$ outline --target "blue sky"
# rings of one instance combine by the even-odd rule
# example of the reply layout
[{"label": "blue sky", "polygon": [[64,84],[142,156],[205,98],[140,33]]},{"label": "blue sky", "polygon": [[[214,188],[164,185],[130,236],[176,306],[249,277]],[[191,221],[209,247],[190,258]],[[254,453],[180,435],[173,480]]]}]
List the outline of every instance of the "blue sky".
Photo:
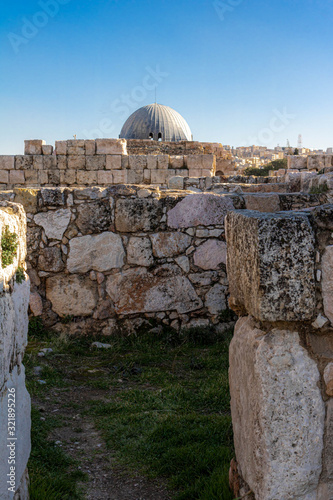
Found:
[{"label": "blue sky", "polygon": [[333,0],[231,0],[204,1],[194,0],[105,0],[84,1],[74,0],[18,0],[2,3],[0,23],[0,154],[21,154],[24,139],[44,138],[51,145],[56,140],[71,138],[117,137],[124,121],[134,110],[155,100],[155,85],[157,89],[157,101],[172,107],[181,113],[189,123],[195,140],[218,142],[235,146],[256,143],[269,146],[278,144],[285,145],[288,138],[296,146],[298,134],[302,133],[304,146],[315,148],[333,147],[333,85]]}]

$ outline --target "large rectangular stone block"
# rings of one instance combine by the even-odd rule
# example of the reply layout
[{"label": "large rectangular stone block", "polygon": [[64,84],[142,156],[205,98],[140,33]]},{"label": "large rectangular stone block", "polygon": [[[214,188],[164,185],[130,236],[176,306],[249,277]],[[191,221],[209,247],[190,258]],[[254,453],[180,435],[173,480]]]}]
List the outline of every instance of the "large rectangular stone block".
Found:
[{"label": "large rectangular stone block", "polygon": [[25,143],[24,154],[27,155],[39,155],[43,154],[42,147],[47,144],[46,143],[45,141],[41,140],[26,140]]},{"label": "large rectangular stone block", "polygon": [[[82,155],[77,155],[79,156],[69,156],[68,159],[68,169],[85,170],[86,164],[86,156]],[[59,164],[59,160],[58,158],[58,162]]]},{"label": "large rectangular stone block", "polygon": [[55,144],[55,149],[56,155],[67,155],[67,141],[56,141]]},{"label": "large rectangular stone block", "polygon": [[284,212],[273,214],[268,214],[245,210],[226,214],[226,232],[228,253],[227,263],[230,293],[230,307],[241,314],[247,313],[262,321],[301,321],[314,319],[315,314],[315,282],[314,278],[315,264],[314,233],[307,214],[299,212]]},{"label": "large rectangular stone block", "polygon": [[29,170],[33,168],[33,158],[35,158],[31,155],[17,155],[19,156],[15,156],[15,169],[18,170]]},{"label": "large rectangular stone block", "polygon": [[9,172],[9,180],[10,184],[16,185],[17,184],[25,184],[25,175],[23,171],[19,171],[15,170]]},{"label": "large rectangular stone block", "polygon": [[86,156],[86,169],[89,170],[102,170],[105,168],[106,160],[106,156],[104,155],[100,155],[98,156]]},{"label": "large rectangular stone block", "polygon": [[120,155],[106,155],[106,169],[109,170],[121,170],[122,168],[122,156]]},{"label": "large rectangular stone block", "polygon": [[109,155],[127,155],[127,141],[124,139],[96,139],[96,155],[102,154]]},{"label": "large rectangular stone block", "polygon": [[129,155],[129,169],[132,170],[143,170],[147,168],[147,156],[145,155]]},{"label": "large rectangular stone block", "polygon": [[15,157],[13,156],[3,155],[5,156],[0,156],[0,169],[3,170],[13,170],[15,165]]},{"label": "large rectangular stone block", "polygon": [[97,184],[97,172],[93,171],[77,171],[77,184],[80,185],[90,185]]}]

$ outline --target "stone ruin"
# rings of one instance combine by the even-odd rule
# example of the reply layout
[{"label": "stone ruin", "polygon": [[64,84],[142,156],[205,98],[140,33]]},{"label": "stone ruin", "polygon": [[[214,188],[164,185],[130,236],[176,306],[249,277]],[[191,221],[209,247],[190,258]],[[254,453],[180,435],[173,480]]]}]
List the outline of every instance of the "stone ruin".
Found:
[{"label": "stone ruin", "polygon": [[[28,308],[31,315],[41,317],[46,326],[76,334],[98,331],[104,334],[131,333],[153,319],[177,330],[200,326],[225,330],[224,313],[230,306],[239,317],[230,349],[230,386],[236,457],[230,474],[235,496],[259,500],[326,500],[333,497],[333,349],[332,338],[333,310],[332,259],[333,235],[332,173],[321,169],[278,172],[276,176],[261,178],[230,175],[230,159],[220,145],[205,143],[172,143],[103,139],[94,141],[57,141],[55,150],[41,141],[26,141],[24,156],[0,156],[0,216],[1,232],[7,225],[18,237],[18,248],[14,263],[1,269],[2,292],[0,296],[1,362],[2,383],[0,389],[1,456],[6,456],[8,389],[16,388],[20,403],[17,430],[19,446],[15,493],[10,491],[2,498],[27,500],[27,462],[29,454],[30,399],[25,389],[22,358],[27,340]],[[8,490],[2,482],[9,464],[1,462],[0,492]],[[16,281],[17,271],[26,268],[26,281]]]}]

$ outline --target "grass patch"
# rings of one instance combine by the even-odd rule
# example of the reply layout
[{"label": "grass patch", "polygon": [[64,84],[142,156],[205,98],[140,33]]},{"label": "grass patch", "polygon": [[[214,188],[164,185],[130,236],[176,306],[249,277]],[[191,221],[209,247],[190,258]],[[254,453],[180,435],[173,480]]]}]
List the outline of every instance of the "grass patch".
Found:
[{"label": "grass patch", "polygon": [[60,447],[56,446],[54,442],[48,441],[48,434],[52,429],[61,425],[58,418],[53,417],[49,417],[44,421],[41,420],[39,411],[33,407],[32,410],[32,431],[31,435],[32,443],[32,452],[28,464],[30,480],[30,485],[29,490],[30,496],[30,500],[79,500],[83,498],[77,490],[76,484],[79,479],[84,479],[84,474],[75,468],[76,463],[66,455]]},{"label": "grass patch", "polygon": [[322,184],[322,185],[314,187],[311,188],[309,192],[311,194],[315,194],[313,195],[320,194],[328,193],[329,189],[327,185],[327,184]]},{"label": "grass patch", "polygon": [[16,255],[18,246],[18,236],[16,233],[12,233],[9,229],[9,226],[6,225],[2,232],[1,239],[2,261],[2,267],[4,268],[12,264]]}]

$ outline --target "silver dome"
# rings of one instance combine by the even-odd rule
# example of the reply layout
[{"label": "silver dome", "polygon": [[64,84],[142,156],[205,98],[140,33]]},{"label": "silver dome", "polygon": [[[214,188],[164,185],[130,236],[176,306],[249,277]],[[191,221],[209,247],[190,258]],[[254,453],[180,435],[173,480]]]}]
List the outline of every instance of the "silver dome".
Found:
[{"label": "silver dome", "polygon": [[192,141],[193,137],[189,126],[183,117],[177,112],[170,107],[155,103],[143,107],[134,112],[126,121],[122,129],[119,137],[126,139],[139,139],[141,140],[148,139],[177,142],[178,141]]}]

